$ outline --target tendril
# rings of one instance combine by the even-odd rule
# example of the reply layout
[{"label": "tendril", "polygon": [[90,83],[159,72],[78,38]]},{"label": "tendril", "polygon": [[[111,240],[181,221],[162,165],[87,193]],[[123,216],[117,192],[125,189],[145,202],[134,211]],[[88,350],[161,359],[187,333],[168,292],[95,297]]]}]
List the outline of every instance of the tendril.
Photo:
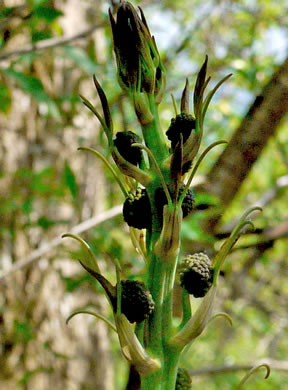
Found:
[{"label": "tendril", "polygon": [[85,310],[79,310],[75,312],[74,312],[70,315],[69,316],[66,320],[66,324],[68,325],[69,321],[74,317],[79,314],[88,314],[93,316],[104,321],[111,329],[117,333],[117,329],[116,328],[108,319],[101,315],[97,313],[91,311]]},{"label": "tendril", "polygon": [[265,379],[267,379],[269,377],[270,373],[271,370],[269,365],[267,363],[263,363],[263,364],[258,365],[252,368],[244,377],[239,384],[235,390],[240,390],[242,389],[245,382],[257,371],[262,367],[265,367],[266,369],[266,374],[264,378]]}]

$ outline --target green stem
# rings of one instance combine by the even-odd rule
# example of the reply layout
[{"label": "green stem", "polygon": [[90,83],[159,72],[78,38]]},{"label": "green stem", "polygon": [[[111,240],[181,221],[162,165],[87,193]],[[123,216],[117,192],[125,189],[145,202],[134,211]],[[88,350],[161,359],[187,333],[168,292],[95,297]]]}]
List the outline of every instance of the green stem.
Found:
[{"label": "green stem", "polygon": [[148,95],[149,107],[153,117],[153,120],[147,124],[142,125],[142,130],[144,139],[147,147],[151,150],[155,157],[158,163],[160,163],[168,157],[169,153],[168,148],[166,143],[166,139],[160,125],[158,110],[157,104],[155,103],[155,99],[154,95]]},{"label": "green stem", "polygon": [[180,356],[180,353],[172,350],[168,349],[165,354],[165,361],[164,370],[162,378],[162,390],[175,390],[175,386],[178,368],[178,364]]},{"label": "green stem", "polygon": [[160,372],[157,372],[145,377],[141,377],[141,390],[163,390],[162,385],[162,378],[161,374],[158,373]]},{"label": "green stem", "polygon": [[174,259],[165,259],[166,267],[166,273],[164,289],[163,312],[162,311],[163,325],[163,340],[168,341],[171,336],[172,327],[173,323],[173,290],[175,279],[177,263],[177,257]]},{"label": "green stem", "polygon": [[163,354],[162,347],[162,311],[164,295],[165,269],[165,265],[160,257],[153,255],[150,260],[148,276],[148,288],[152,295],[155,303],[155,308],[153,314],[148,321],[148,325],[146,331],[147,333],[145,339],[147,343],[147,349],[152,352],[153,357],[161,358]]},{"label": "green stem", "polygon": [[170,194],[163,175],[155,157],[151,151],[148,147],[142,144],[136,143],[135,143],[131,145],[133,146],[131,147],[137,147],[141,149],[145,150],[150,160],[153,164],[155,170],[160,180],[164,191],[167,198],[168,203],[171,207],[172,203],[172,202]]}]

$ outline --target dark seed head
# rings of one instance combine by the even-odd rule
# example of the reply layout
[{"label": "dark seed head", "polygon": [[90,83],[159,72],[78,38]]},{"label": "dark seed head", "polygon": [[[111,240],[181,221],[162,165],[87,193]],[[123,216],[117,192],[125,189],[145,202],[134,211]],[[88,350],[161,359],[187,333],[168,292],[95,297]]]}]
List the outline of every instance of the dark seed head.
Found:
[{"label": "dark seed head", "polygon": [[148,229],[151,225],[151,210],[150,205],[149,198],[147,194],[146,189],[142,189],[138,188],[135,194],[130,194],[126,199],[123,206],[123,216],[126,223],[131,227],[139,229]]},{"label": "dark seed head", "polygon": [[180,140],[180,136],[182,133],[183,141],[183,145],[185,142],[189,137],[193,129],[195,129],[195,124],[196,124],[195,120],[192,115],[184,113],[182,113],[171,119],[171,123],[166,133],[167,136],[171,143],[172,150],[174,150],[177,144]]},{"label": "dark seed head", "polygon": [[121,280],[121,311],[127,318],[131,323],[140,323],[145,319],[153,312],[155,305],[151,294],[142,282],[129,280]]},{"label": "dark seed head", "polygon": [[193,295],[195,298],[204,297],[209,290],[212,285],[213,279],[213,270],[211,261],[208,256],[203,253],[197,253],[193,255],[189,255],[185,258],[180,266],[180,278],[181,286],[185,288],[188,293]]},{"label": "dark seed head", "polygon": [[192,380],[187,370],[183,368],[178,368],[177,377],[176,381],[175,390],[191,390],[192,388]]},{"label": "dark seed head", "polygon": [[132,147],[130,146],[134,143],[141,143],[142,141],[141,137],[140,137],[136,134],[130,131],[126,131],[124,132],[120,132],[116,133],[116,137],[114,140],[114,144],[121,156],[129,162],[134,165],[140,165],[142,158],[142,150],[136,147]]}]

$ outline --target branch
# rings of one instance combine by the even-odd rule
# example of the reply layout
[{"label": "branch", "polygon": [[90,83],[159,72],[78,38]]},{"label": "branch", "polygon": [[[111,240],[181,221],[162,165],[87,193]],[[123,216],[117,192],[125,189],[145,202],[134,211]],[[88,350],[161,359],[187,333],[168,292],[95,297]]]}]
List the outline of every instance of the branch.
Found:
[{"label": "branch", "polygon": [[284,371],[288,371],[288,360],[284,361],[271,359],[267,358],[269,359],[265,359],[250,363],[241,365],[226,365],[217,367],[213,366],[209,367],[205,367],[198,369],[190,370],[189,372],[192,376],[207,375],[217,375],[225,373],[240,371],[245,370],[249,370],[257,365],[265,363],[270,366],[271,370]]},{"label": "branch", "polygon": [[[58,246],[63,243],[61,236],[55,238],[49,242],[45,243],[39,248],[35,250],[26,257],[18,261],[12,265],[10,269],[3,271],[0,275],[0,281],[2,280],[16,271],[21,269],[29,265],[33,262],[49,252],[54,248]],[[93,217],[79,224],[72,228],[70,232],[73,234],[79,234],[85,231],[119,215],[122,211],[122,205],[118,205],[111,209]]]},{"label": "branch", "polygon": [[97,24],[79,33],[73,35],[69,37],[65,36],[58,38],[53,38],[45,40],[40,41],[26,47],[13,51],[4,52],[0,57],[0,61],[6,60],[6,59],[17,56],[36,52],[51,48],[68,44],[74,41],[79,39],[83,39],[90,35],[96,30],[104,26],[104,24]]}]

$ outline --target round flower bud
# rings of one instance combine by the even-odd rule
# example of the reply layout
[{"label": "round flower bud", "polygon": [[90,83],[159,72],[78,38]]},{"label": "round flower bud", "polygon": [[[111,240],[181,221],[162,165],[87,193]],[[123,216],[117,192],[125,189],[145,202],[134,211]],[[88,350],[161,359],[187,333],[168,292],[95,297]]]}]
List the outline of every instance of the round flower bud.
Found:
[{"label": "round flower bud", "polygon": [[181,113],[176,116],[176,118],[171,118],[171,123],[167,131],[166,130],[166,134],[171,143],[172,150],[174,150],[177,144],[180,140],[180,136],[182,133],[183,141],[183,145],[185,142],[189,137],[193,129],[195,129],[195,124],[196,124],[195,120],[192,115],[185,113]]},{"label": "round flower bud", "polygon": [[123,216],[126,223],[131,227],[139,229],[148,229],[151,225],[151,211],[149,199],[146,189],[142,189],[138,188],[135,194],[129,194],[124,203],[123,208]]},{"label": "round flower bud", "polygon": [[175,390],[191,390],[192,388],[192,380],[187,370],[183,368],[178,368],[177,377],[176,381]]},{"label": "round flower bud", "polygon": [[134,165],[140,165],[142,158],[142,150],[139,148],[130,146],[134,143],[141,143],[142,141],[141,137],[140,137],[136,134],[130,131],[123,131],[125,132],[120,132],[116,133],[116,137],[114,140],[114,144],[121,156],[129,162]]},{"label": "round flower bud", "polygon": [[195,297],[195,298],[204,297],[209,290],[212,285],[213,281],[213,270],[211,261],[208,256],[203,253],[197,253],[193,255],[189,255],[185,258],[180,266],[180,278],[181,286],[186,289],[187,292]]},{"label": "round flower bud", "polygon": [[[195,201],[194,196],[194,192],[190,189],[189,189],[186,194],[186,195],[183,200],[181,208],[183,213],[183,218],[187,217],[191,212],[193,210]],[[163,209],[164,205],[168,203],[165,192],[164,191],[162,187],[157,189],[155,193],[155,197],[157,208],[159,215],[163,215]],[[184,189],[184,184],[182,184],[179,190],[178,198],[178,200],[181,195]]]},{"label": "round flower bud", "polygon": [[142,282],[130,280],[121,280],[121,312],[126,316],[130,323],[139,323],[146,319],[153,312],[155,305],[151,294]]}]

